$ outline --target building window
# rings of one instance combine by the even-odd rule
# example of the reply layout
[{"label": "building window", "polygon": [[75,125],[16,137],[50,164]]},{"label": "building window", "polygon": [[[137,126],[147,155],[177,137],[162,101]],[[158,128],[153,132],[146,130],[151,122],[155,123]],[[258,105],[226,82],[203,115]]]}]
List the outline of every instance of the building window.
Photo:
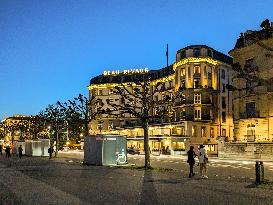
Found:
[{"label": "building window", "polygon": [[169,81],[169,88],[173,88],[173,82],[171,81]]},{"label": "building window", "polygon": [[184,50],[180,52],[180,59],[186,58],[186,51]]},{"label": "building window", "polygon": [[224,84],[222,84],[222,92],[225,93],[226,87],[226,85]]},{"label": "building window", "polygon": [[197,129],[195,125],[193,126],[192,127],[192,135],[193,137],[197,137]]},{"label": "building window", "polygon": [[247,103],[246,104],[246,113],[247,117],[255,117],[256,109],[255,102],[249,102]]},{"label": "building window", "polygon": [[201,102],[201,94],[194,94],[194,104],[200,104]]},{"label": "building window", "polygon": [[158,108],[154,108],[154,115],[156,116],[158,112]]},{"label": "building window", "polygon": [[113,98],[109,97],[108,100],[109,103],[113,103],[114,99],[113,101]]},{"label": "building window", "polygon": [[253,124],[248,124],[247,127],[247,136],[255,136],[255,125]]},{"label": "building window", "polygon": [[222,108],[225,109],[226,107],[226,98],[224,97],[222,97]]},{"label": "building window", "polygon": [[185,68],[181,68],[181,76],[184,77],[186,73],[185,70]]},{"label": "building window", "polygon": [[197,120],[201,120],[201,108],[195,108],[194,113],[194,119]]},{"label": "building window", "polygon": [[194,66],[194,74],[200,74],[200,66]]},{"label": "building window", "polygon": [[200,88],[201,82],[200,84],[200,79],[199,78],[195,78],[194,81],[194,88]]},{"label": "building window", "polygon": [[201,137],[206,137],[206,127],[202,126],[201,129]]},{"label": "building window", "polygon": [[125,99],[124,98],[120,98],[119,103],[120,104],[125,104]]},{"label": "building window", "polygon": [[109,95],[113,94],[113,88],[110,88],[109,91]]},{"label": "building window", "polygon": [[214,128],[210,128],[210,137],[213,138],[214,138]]},{"label": "building window", "polygon": [[183,119],[184,118],[186,114],[185,109],[182,109],[180,113],[180,117]]},{"label": "building window", "polygon": [[223,123],[226,122],[226,112],[222,112],[222,121]]},{"label": "building window", "polygon": [[103,90],[102,89],[98,89],[98,95],[103,95]]},{"label": "building window", "polygon": [[209,57],[212,57],[212,52],[209,48],[207,51]]},{"label": "building window", "polygon": [[221,71],[221,75],[222,79],[225,79],[225,70],[223,68]]},{"label": "building window", "polygon": [[252,93],[254,90],[254,85],[252,81],[248,80],[247,80],[246,84],[246,88],[248,92]]},{"label": "building window", "polygon": [[224,136],[225,138],[226,134],[226,129],[223,128],[222,131],[222,136]]},{"label": "building window", "polygon": [[193,51],[193,57],[197,57],[200,56],[200,49],[198,48],[194,48]]},{"label": "building window", "polygon": [[188,67],[188,78],[191,78],[191,67]]},{"label": "building window", "polygon": [[112,121],[109,121],[108,128],[108,130],[110,130],[114,128],[114,125]]},{"label": "building window", "polygon": [[257,66],[255,61],[254,58],[249,58],[251,59],[247,59],[245,62],[244,68],[246,72],[252,72],[257,71]]}]

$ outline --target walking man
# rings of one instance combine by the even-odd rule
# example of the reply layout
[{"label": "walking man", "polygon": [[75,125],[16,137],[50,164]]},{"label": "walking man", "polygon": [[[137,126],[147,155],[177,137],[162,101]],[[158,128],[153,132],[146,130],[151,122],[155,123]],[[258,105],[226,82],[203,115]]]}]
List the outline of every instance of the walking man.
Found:
[{"label": "walking man", "polygon": [[208,157],[206,149],[205,150],[204,145],[200,145],[199,156],[200,172],[201,178],[208,178],[207,173],[207,169]]},{"label": "walking man", "polygon": [[9,159],[10,155],[10,146],[8,144],[6,147],[5,153],[6,151],[6,157],[8,157]]},{"label": "walking man", "polygon": [[188,154],[188,158],[187,163],[189,164],[190,168],[189,178],[190,178],[196,174],[193,172],[193,168],[195,163],[195,159],[193,159],[197,156],[194,151],[194,147],[192,146],[190,146],[190,150],[186,153]]},{"label": "walking man", "polygon": [[18,147],[19,155],[20,160],[22,157],[22,155],[23,149],[21,144],[19,148]]},{"label": "walking man", "polygon": [[48,147],[49,159],[51,159],[52,158],[53,148],[51,144],[49,148]]}]

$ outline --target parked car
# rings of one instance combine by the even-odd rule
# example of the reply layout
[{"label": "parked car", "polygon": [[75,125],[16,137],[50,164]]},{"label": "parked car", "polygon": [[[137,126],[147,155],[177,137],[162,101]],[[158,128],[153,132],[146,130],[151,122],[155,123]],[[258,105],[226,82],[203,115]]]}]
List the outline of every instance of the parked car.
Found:
[{"label": "parked car", "polygon": [[128,154],[133,154],[131,155],[138,154],[139,156],[140,152],[139,148],[128,148],[127,151]]},{"label": "parked car", "polygon": [[63,146],[61,150],[64,151],[68,151],[70,148],[67,146]]}]

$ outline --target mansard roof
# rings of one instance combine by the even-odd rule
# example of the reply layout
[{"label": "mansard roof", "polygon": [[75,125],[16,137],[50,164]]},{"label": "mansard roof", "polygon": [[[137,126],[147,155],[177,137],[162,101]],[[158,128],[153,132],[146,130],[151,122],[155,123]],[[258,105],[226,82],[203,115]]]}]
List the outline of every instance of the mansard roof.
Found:
[{"label": "mansard roof", "polygon": [[[208,49],[211,51],[211,57],[214,59],[224,63],[231,64],[232,64],[233,60],[232,57],[229,56],[214,49],[213,48],[206,45],[191,45],[189,46],[188,46],[178,50],[177,53],[180,53],[189,49],[199,49],[203,48]],[[194,56],[197,57],[202,57],[203,55],[202,56],[201,52],[199,56]]]},{"label": "mansard roof", "polygon": [[119,83],[124,82],[122,83],[129,82],[139,82],[147,80],[154,80],[168,76],[173,74],[174,73],[172,64],[170,66],[162,68],[158,70],[151,70],[146,73],[137,73],[129,74],[109,75],[100,75],[95,77],[90,80],[90,85],[92,84],[96,84],[115,83]]}]

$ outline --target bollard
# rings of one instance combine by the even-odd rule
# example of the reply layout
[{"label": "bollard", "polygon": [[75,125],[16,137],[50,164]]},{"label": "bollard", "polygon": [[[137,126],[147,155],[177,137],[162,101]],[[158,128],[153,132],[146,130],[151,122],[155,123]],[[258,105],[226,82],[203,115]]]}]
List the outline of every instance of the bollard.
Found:
[{"label": "bollard", "polygon": [[256,161],[255,167],[256,171],[256,183],[262,183],[264,180],[264,166],[262,161]]}]

